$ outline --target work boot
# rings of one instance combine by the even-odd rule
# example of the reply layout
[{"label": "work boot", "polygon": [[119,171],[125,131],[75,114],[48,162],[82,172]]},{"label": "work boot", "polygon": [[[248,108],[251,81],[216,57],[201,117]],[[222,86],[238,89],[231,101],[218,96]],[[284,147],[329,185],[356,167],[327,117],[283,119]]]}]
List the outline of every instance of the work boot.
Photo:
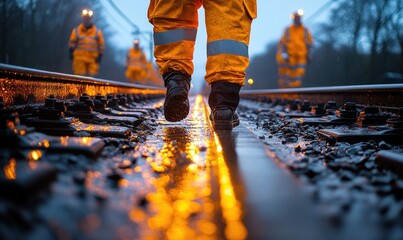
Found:
[{"label": "work boot", "polygon": [[231,130],[235,127],[239,125],[239,118],[235,111],[238,107],[240,98],[239,93],[241,86],[237,84],[222,81],[211,83],[211,91],[209,97],[209,104],[212,111],[210,117],[214,130]]},{"label": "work boot", "polygon": [[185,73],[174,71],[163,75],[164,82],[167,89],[166,96],[164,104],[164,115],[167,121],[176,122],[186,118],[189,112],[189,105],[188,94],[190,87],[190,76]]}]

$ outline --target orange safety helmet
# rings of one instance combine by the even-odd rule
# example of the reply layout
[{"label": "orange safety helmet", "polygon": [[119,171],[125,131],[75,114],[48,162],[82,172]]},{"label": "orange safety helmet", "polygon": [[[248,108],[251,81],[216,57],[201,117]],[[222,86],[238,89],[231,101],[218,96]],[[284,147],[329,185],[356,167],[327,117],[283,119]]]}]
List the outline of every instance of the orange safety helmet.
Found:
[{"label": "orange safety helmet", "polygon": [[136,38],[133,42],[134,47],[139,47],[139,40],[137,39]]},{"label": "orange safety helmet", "polygon": [[297,17],[301,18],[302,17],[304,13],[303,9],[298,9],[297,11],[290,15],[292,16],[289,16],[293,19]]}]

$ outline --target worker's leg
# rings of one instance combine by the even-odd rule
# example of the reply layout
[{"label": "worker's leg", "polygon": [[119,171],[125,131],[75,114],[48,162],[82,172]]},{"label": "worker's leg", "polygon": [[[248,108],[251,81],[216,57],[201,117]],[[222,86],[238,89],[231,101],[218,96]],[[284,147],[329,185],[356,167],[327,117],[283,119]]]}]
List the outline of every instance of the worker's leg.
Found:
[{"label": "worker's leg", "polygon": [[201,6],[201,2],[197,0],[151,0],[148,11],[148,17],[150,22],[154,27],[154,55],[161,74],[162,75],[171,71],[178,71],[183,72],[191,76],[193,72],[193,55],[198,23],[198,18],[197,9]]},{"label": "worker's leg", "polygon": [[201,4],[201,0],[151,0],[148,11],[149,21],[154,25],[154,54],[156,62],[159,67],[159,72],[163,75],[164,83],[167,89],[166,98],[164,104],[164,112],[165,118],[169,121],[175,122],[183,119],[189,114],[189,107],[188,94],[190,87],[190,79],[193,72],[193,55],[197,29],[198,25],[198,16],[197,11]]},{"label": "worker's leg", "polygon": [[74,58],[73,62],[72,63],[73,74],[80,75],[86,75],[86,66],[85,61],[82,61],[84,60]]},{"label": "worker's leg", "polygon": [[206,18],[206,27],[208,36],[207,43],[207,54],[206,79],[209,84],[214,82],[223,80],[243,86],[244,85],[245,71],[249,64],[248,48],[250,36],[251,25],[252,19],[256,17],[256,0],[234,0],[230,1],[224,0],[204,0],[203,6],[204,6]]},{"label": "worker's leg", "polygon": [[88,69],[88,75],[94,77],[98,75],[99,71],[99,65],[100,64],[96,63],[95,59],[90,59],[92,60],[88,61],[87,65]]},{"label": "worker's leg", "polygon": [[137,72],[139,71],[138,67],[134,66],[129,66],[127,69],[126,74],[127,80],[128,78],[130,82],[135,83],[136,83],[138,76]]},{"label": "worker's leg", "polygon": [[306,60],[306,58],[302,56],[296,55],[292,55],[294,56],[290,56],[290,59],[291,71],[289,83],[290,87],[301,87],[302,85],[302,80],[305,74]]},{"label": "worker's leg", "polygon": [[125,76],[128,82],[134,83],[133,82],[131,71],[131,68],[129,67],[127,67],[125,74]]},{"label": "worker's leg", "polygon": [[211,92],[209,98],[209,104],[212,110],[213,127],[217,130],[224,129],[231,129],[239,124],[239,121],[235,111],[239,103],[239,94],[240,88],[244,85],[245,71],[249,63],[248,49],[252,19],[256,17],[256,0],[234,0],[230,1],[224,0],[204,0],[203,7],[204,5],[206,20],[206,27],[208,36],[207,43],[207,51],[206,80],[211,86]]},{"label": "worker's leg", "polygon": [[278,72],[278,82],[279,88],[286,88],[288,87],[287,74],[288,68],[288,64],[283,60],[281,60],[277,62]]}]

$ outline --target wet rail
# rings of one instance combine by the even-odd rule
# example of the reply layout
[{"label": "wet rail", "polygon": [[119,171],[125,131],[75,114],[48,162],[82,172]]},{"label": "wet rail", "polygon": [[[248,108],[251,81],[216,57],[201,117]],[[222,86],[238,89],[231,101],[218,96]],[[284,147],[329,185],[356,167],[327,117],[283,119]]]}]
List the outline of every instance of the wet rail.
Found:
[{"label": "wet rail", "polygon": [[4,64],[0,64],[0,88],[2,91],[3,102],[10,105],[27,104],[31,104],[37,102],[45,102],[45,98],[50,95],[53,95],[60,99],[66,99],[79,98],[83,92],[93,96],[100,94],[104,95],[111,94],[129,94],[145,98],[154,96],[158,97],[166,93],[164,90],[157,87],[126,83],[88,77],[59,73],[45,71]]},{"label": "wet rail", "polygon": [[179,124],[165,121],[162,112],[164,89],[50,72],[5,65],[0,65],[1,106],[0,121],[0,207],[0,239],[292,239],[401,239],[403,235],[403,137],[403,84],[275,90],[243,91],[238,113],[242,124],[232,131],[212,131],[206,96],[196,95],[190,96],[191,108],[189,116]]}]

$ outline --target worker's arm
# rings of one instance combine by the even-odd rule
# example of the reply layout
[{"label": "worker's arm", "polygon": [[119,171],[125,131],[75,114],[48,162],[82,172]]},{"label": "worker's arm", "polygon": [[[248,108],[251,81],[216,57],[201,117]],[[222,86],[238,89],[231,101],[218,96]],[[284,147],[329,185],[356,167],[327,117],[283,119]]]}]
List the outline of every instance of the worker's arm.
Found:
[{"label": "worker's arm", "polygon": [[98,40],[98,48],[99,54],[97,59],[97,63],[99,63],[103,60],[102,59],[104,52],[105,44],[102,31],[100,30],[99,29],[97,38]]},{"label": "worker's arm", "polygon": [[288,61],[289,57],[288,51],[287,48],[287,44],[289,41],[289,28],[286,28],[286,29],[283,34],[280,40],[281,52],[281,57],[286,61]]},{"label": "worker's arm", "polygon": [[69,40],[69,58],[72,59],[73,59],[74,48],[75,49],[77,45],[77,40],[76,29],[73,29]]}]

